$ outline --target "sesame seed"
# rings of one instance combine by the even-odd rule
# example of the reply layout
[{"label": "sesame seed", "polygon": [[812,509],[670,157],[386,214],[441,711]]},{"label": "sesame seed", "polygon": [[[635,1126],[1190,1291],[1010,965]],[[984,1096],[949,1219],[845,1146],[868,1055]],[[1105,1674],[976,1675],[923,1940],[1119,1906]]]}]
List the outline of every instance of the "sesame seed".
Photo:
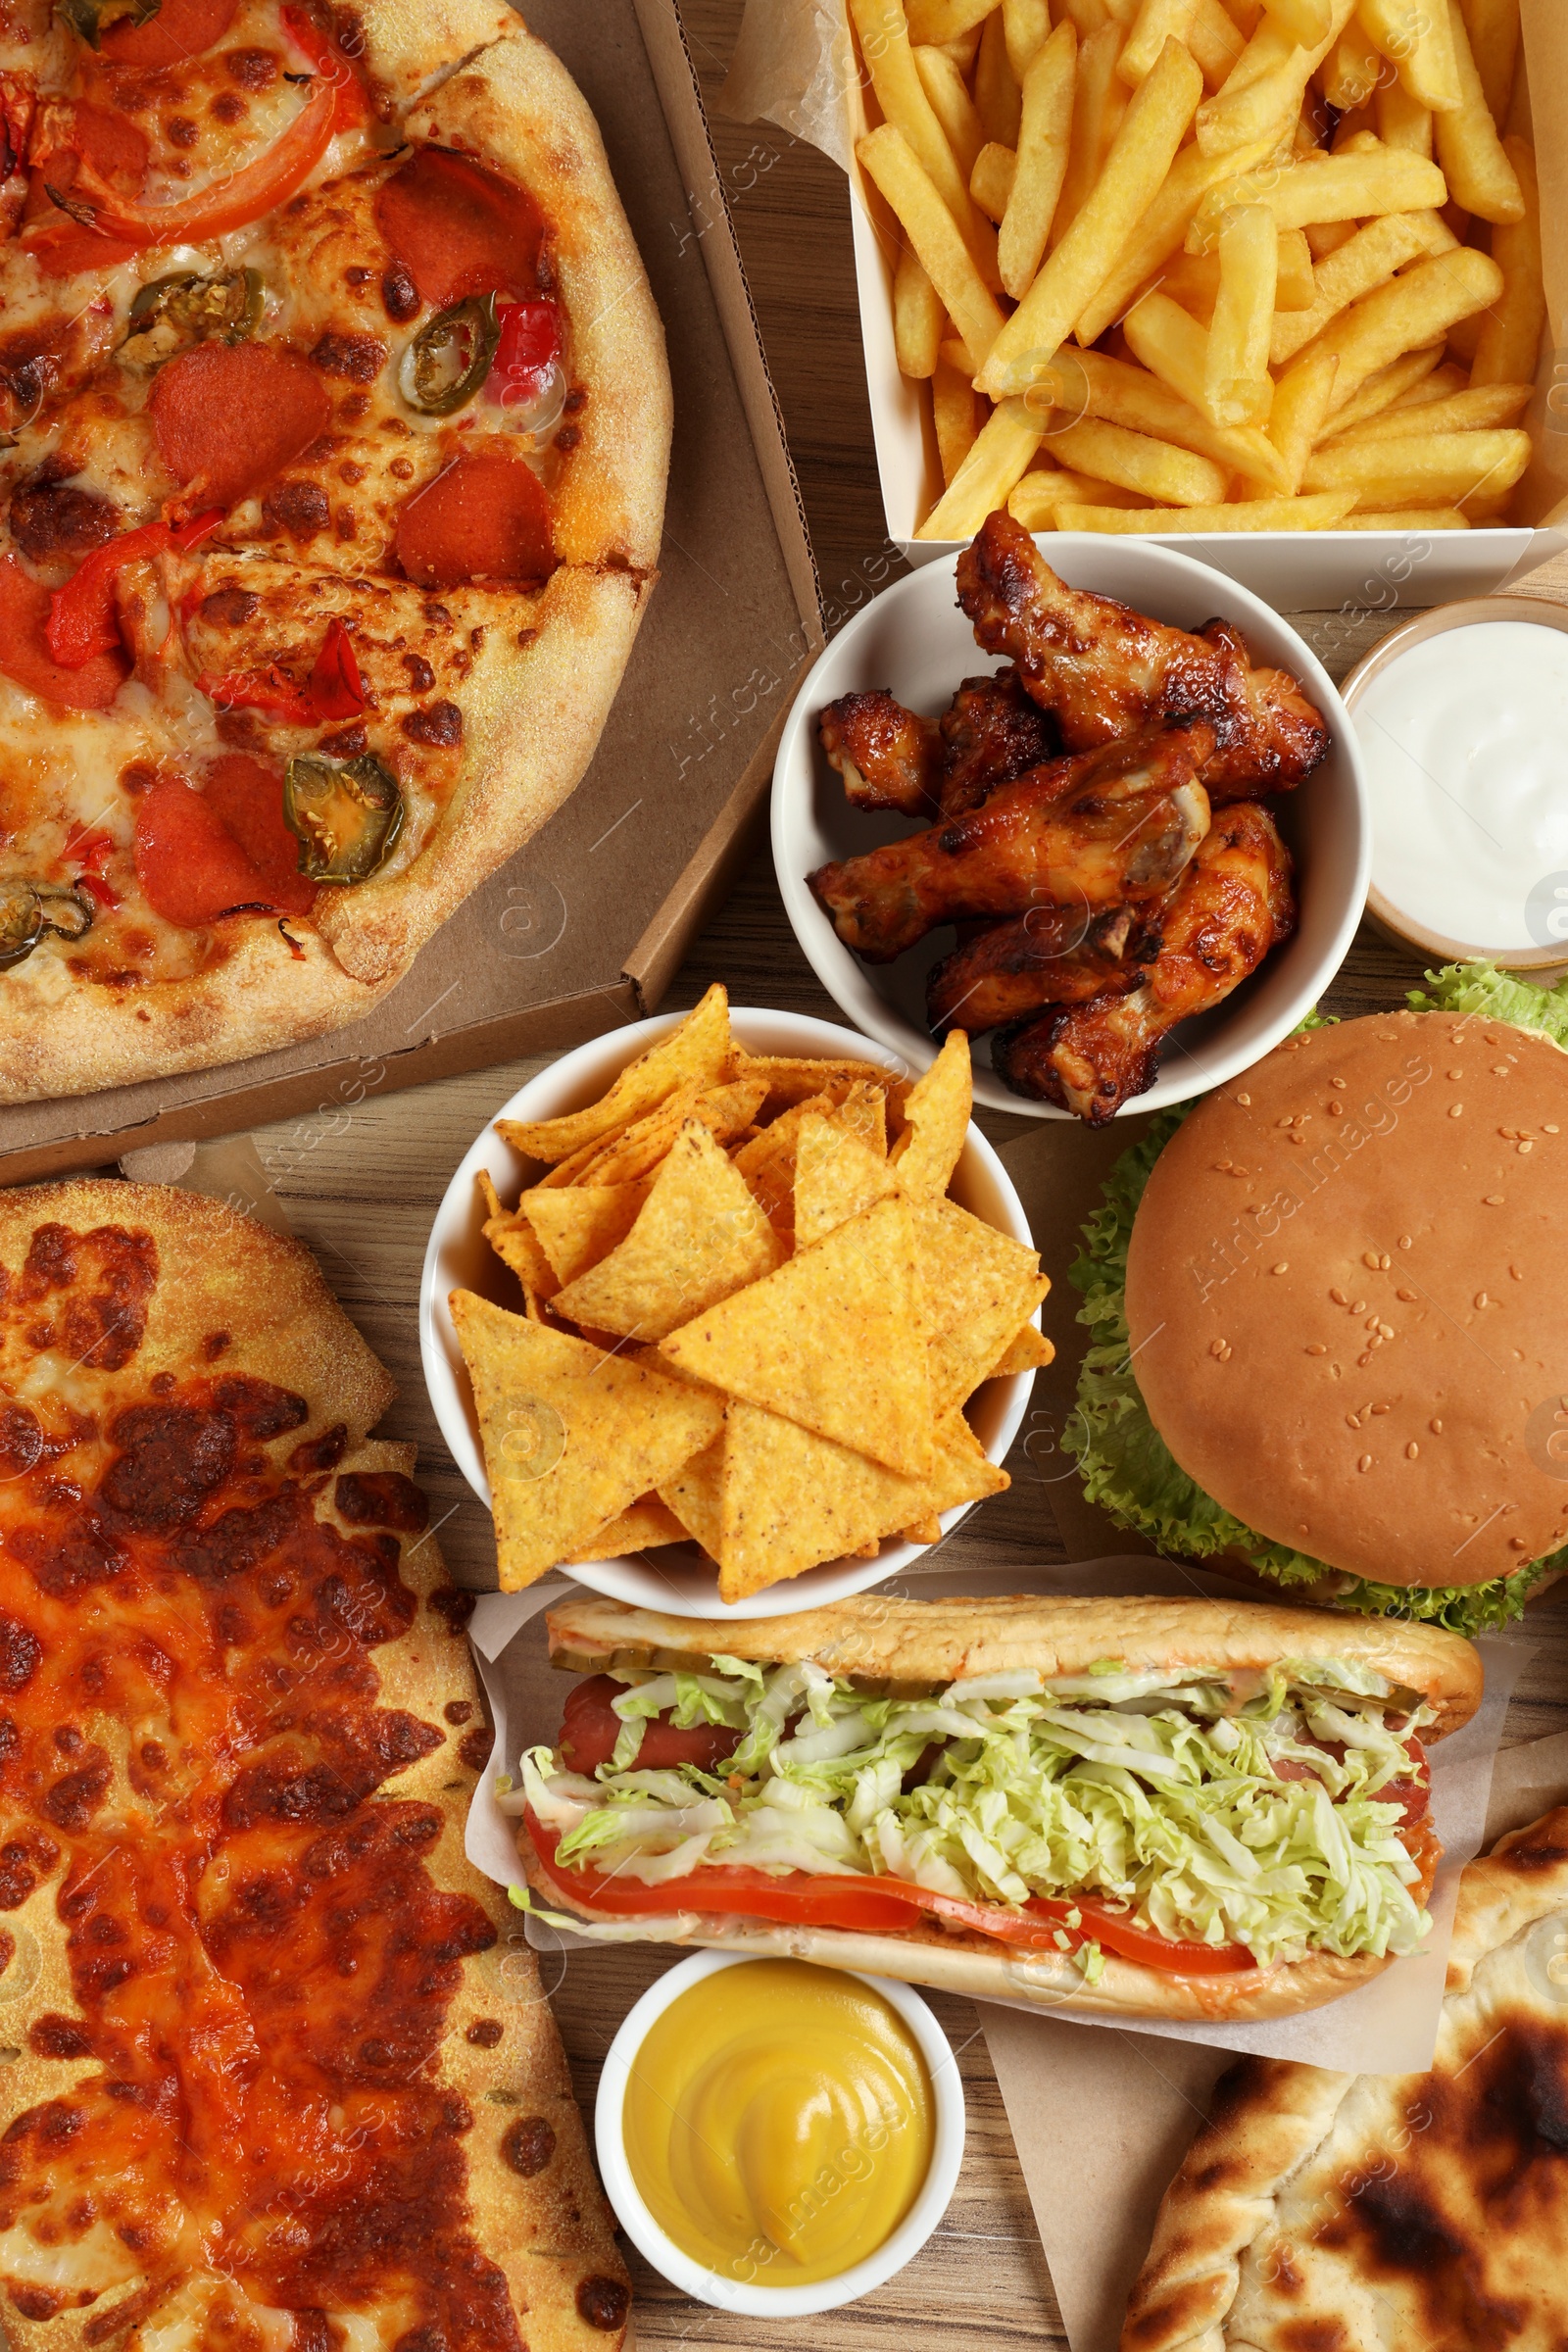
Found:
[{"label": "sesame seed", "polygon": [[1345,1293],[1337,1287],[1331,1287],[1329,1297],[1333,1302],[1342,1306],[1348,1303]]},{"label": "sesame seed", "polygon": [[1418,1295],[1407,1287],[1400,1287],[1396,1294],[1401,1302],[1413,1302]]},{"label": "sesame seed", "polygon": [[1373,1403],[1369,1410],[1375,1415],[1385,1415],[1391,1409],[1388,1403],[1384,1402]]},{"label": "sesame seed", "polygon": [[1386,1340],[1392,1341],[1396,1337],[1395,1327],[1386,1322],[1380,1322],[1378,1328],[1380,1335]]},{"label": "sesame seed", "polygon": [[1413,1439],[1407,1446],[1405,1449],[1406,1459],[1414,1460],[1419,1457],[1419,1446]]},{"label": "sesame seed", "polygon": [[1510,1265],[1509,1272],[1512,1279],[1523,1281],[1524,1277],[1522,1270],[1516,1266]]},{"label": "sesame seed", "polygon": [[1503,1205],[1504,1197],[1500,1195],[1491,1195],[1483,1197],[1485,1205]]},{"label": "sesame seed", "polygon": [[1516,1536],[1509,1540],[1510,1548],[1521,1552],[1529,1548],[1525,1539]]},{"label": "sesame seed", "polygon": [[1360,1473],[1367,1473],[1373,1466],[1373,1457],[1369,1454],[1364,1454],[1359,1458],[1357,1466]]},{"label": "sesame seed", "polygon": [[1289,1134],[1288,1141],[1292,1144],[1298,1146],[1304,1146],[1307,1140],[1303,1133],[1294,1130]]},{"label": "sesame seed", "polygon": [[1457,1118],[1462,1115],[1463,1107],[1462,1103],[1456,1103],[1449,1106],[1447,1114],[1450,1118]]},{"label": "sesame seed", "polygon": [[1386,1252],[1381,1254],[1379,1261],[1380,1270],[1390,1270],[1392,1263],[1391,1255]]},{"label": "sesame seed", "polygon": [[1398,1240],[1398,1247],[1403,1250],[1409,1249],[1413,1246],[1412,1237],[1405,1235],[1401,1235]]},{"label": "sesame seed", "polygon": [[1364,1328],[1370,1331],[1377,1330],[1381,1327],[1379,1316],[1375,1312],[1366,1318]]},{"label": "sesame seed", "polygon": [[1277,1119],[1276,1126],[1280,1129],[1288,1130],[1293,1126],[1294,1122],[1292,1115],[1286,1115]]},{"label": "sesame seed", "polygon": [[1462,1078],[1462,1069],[1457,1068],[1453,1068],[1446,1071],[1446,1076],[1451,1080],[1456,1080]]},{"label": "sesame seed", "polygon": [[1371,1356],[1370,1351],[1365,1351],[1357,1357],[1356,1361],[1358,1366],[1363,1368],[1369,1364],[1371,1360]]},{"label": "sesame seed", "polygon": [[1347,1426],[1355,1429],[1360,1429],[1361,1423],[1359,1414],[1352,1412],[1346,1415]]},{"label": "sesame seed", "polygon": [[1352,1314],[1361,1314],[1366,1310],[1367,1301],[1363,1298],[1351,1303],[1349,1310]]},{"label": "sesame seed", "polygon": [[1330,1080],[1331,1086],[1338,1091],[1345,1091],[1348,1082],[1342,1077],[1336,1077]]},{"label": "sesame seed", "polygon": [[1288,1269],[1288,1261],[1281,1261],[1276,1262],[1271,1270],[1274,1275],[1283,1275]]},{"label": "sesame seed", "polygon": [[1530,1152],[1533,1148],[1533,1141],[1527,1138],[1518,1143],[1516,1147],[1517,1152],[1522,1155]]},{"label": "sesame seed", "polygon": [[1474,1304],[1478,1309],[1485,1309],[1490,1302],[1488,1294],[1484,1291],[1475,1294]]},{"label": "sesame seed", "polygon": [[1560,1131],[1559,1125],[1553,1123],[1544,1123],[1544,1133],[1551,1135],[1557,1135]]},{"label": "sesame seed", "polygon": [[1432,1418],[1429,1423],[1430,1430],[1435,1434],[1441,1435],[1443,1431],[1443,1423],[1441,1418]]},{"label": "sesame seed", "polygon": [[1327,1107],[1328,1115],[1341,1118],[1344,1114],[1344,1105],[1338,1102],[1331,1102]]},{"label": "sesame seed", "polygon": [[1370,1250],[1363,1252],[1362,1263],[1371,1270],[1378,1270],[1380,1265],[1379,1253]]},{"label": "sesame seed", "polygon": [[1323,1344],[1311,1344],[1306,1347],[1305,1351],[1309,1356],[1322,1356],[1328,1351]]},{"label": "sesame seed", "polygon": [[1237,1103],[1245,1107],[1250,1107],[1251,1099],[1249,1093],[1239,1092],[1236,1097]]}]

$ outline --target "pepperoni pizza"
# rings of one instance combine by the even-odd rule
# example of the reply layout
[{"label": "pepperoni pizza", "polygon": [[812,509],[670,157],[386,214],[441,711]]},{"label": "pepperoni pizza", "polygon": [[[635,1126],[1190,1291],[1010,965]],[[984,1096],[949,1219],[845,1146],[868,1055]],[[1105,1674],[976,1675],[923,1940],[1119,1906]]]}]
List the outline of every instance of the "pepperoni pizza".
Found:
[{"label": "pepperoni pizza", "polygon": [[618,685],[655,573],[668,456],[671,400],[660,322],[589,107],[553,53],[493,0],[0,0],[0,1101],[69,1094],[230,1059],[318,1034],[366,1011],[456,906],[557,808],[584,772]]},{"label": "pepperoni pizza", "polygon": [[15,2352],[579,2352],[623,2342],[630,2298],[549,2008],[525,1943],[499,1949],[498,1892],[464,1858],[465,1811],[489,1748],[464,1627],[468,1600],[444,1581],[409,1448],[368,1438],[392,1385],[327,1293],[307,1251],[198,1196],[101,1180],[7,1194],[0,1200],[0,2314]]}]

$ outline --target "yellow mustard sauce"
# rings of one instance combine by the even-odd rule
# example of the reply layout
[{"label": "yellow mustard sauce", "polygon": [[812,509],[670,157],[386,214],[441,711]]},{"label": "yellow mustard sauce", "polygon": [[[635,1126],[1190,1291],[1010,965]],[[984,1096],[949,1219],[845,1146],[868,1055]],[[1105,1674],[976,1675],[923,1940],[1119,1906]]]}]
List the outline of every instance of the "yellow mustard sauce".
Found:
[{"label": "yellow mustard sauce", "polygon": [[890,2002],[843,1973],[790,1960],[759,1960],[720,1970],[690,1987],[659,2017],[637,2053],[624,2104],[625,2150],[636,2185],[659,2225],[685,2253],[730,2278],[775,2287],[802,2285],[838,2276],[876,2251],[907,2214],[927,2177],[934,2145],[934,2095],[925,2060],[911,2033]]}]

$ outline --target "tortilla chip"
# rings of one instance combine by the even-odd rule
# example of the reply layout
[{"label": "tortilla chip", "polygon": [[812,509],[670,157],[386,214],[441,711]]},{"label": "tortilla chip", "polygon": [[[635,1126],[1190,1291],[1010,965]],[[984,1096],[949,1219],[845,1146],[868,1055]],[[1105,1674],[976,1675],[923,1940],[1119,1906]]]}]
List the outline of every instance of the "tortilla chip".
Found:
[{"label": "tortilla chip", "polygon": [[1009,1377],[1048,1366],[1054,1360],[1054,1345],[1045,1337],[1032,1319],[1021,1327],[984,1376],[988,1379]]},{"label": "tortilla chip", "polygon": [[723,1143],[750,1125],[760,1098],[760,1082],[742,1081],[710,1090],[686,1088],[601,1149],[573,1181],[598,1186],[618,1184],[653,1175],[662,1163],[687,1119],[696,1119]]},{"label": "tortilla chip", "polygon": [[660,1490],[659,1499],[668,1508],[682,1528],[716,1562],[718,1558],[722,1533],[722,1495],[725,1436],[722,1431],[715,1440],[682,1466]]},{"label": "tortilla chip", "polygon": [[1007,1474],[989,1462],[960,1414],[954,1412],[938,1425],[930,1475],[919,1479],[904,1477],[775,1413],[733,1401],[726,1413],[719,1590],[721,1601],[732,1602],[829,1559],[874,1555],[883,1537],[964,1502],[1007,1488]]},{"label": "tortilla chip", "polygon": [[510,1144],[532,1159],[557,1164],[622,1128],[684,1084],[712,1085],[725,1075],[730,1055],[727,992],[715,982],[686,1020],[626,1066],[600,1102],[556,1118],[534,1122],[500,1120],[496,1126]]},{"label": "tortilla chip", "polygon": [[720,1400],[539,1323],[508,1312],[468,1292],[452,1293],[451,1309],[471,1380],[491,1485],[502,1590],[517,1591],[575,1552],[712,1440],[723,1422]]},{"label": "tortilla chip", "polygon": [[836,1107],[830,1096],[823,1092],[783,1112],[774,1122],[734,1153],[733,1161],[786,1248],[793,1247],[796,1149],[803,1120],[808,1115],[831,1115]]},{"label": "tortilla chip", "polygon": [[842,1111],[829,1118],[813,1113],[802,1119],[795,1155],[795,1241],[797,1250],[805,1250],[899,1188],[887,1161],[844,1124]]},{"label": "tortilla chip", "polygon": [[651,1179],[639,1179],[622,1185],[539,1187],[524,1194],[518,1205],[560,1284],[569,1284],[610,1253],[628,1234],[650,1193]]},{"label": "tortilla chip", "polygon": [[932,1461],[932,1411],[925,1317],[912,1212],[900,1196],[879,1202],[769,1275],[674,1331],[662,1343],[662,1352],[732,1395],[776,1412],[907,1475],[922,1475]]},{"label": "tortilla chip", "polygon": [[487,1170],[481,1168],[476,1173],[475,1181],[484,1204],[487,1218],[497,1218],[510,1214],[500,1197],[494,1182]]},{"label": "tortilla chip", "polygon": [[569,1564],[608,1560],[688,1540],[688,1531],[654,1494],[639,1498],[570,1556]]},{"label": "tortilla chip", "polygon": [[560,1288],[560,1281],[526,1218],[518,1213],[503,1211],[486,1219],[483,1236],[500,1257],[516,1275],[527,1297],[542,1298],[552,1298]]},{"label": "tortilla chip", "polygon": [[1045,1297],[1050,1283],[1040,1274],[1038,1252],[1003,1234],[947,1199],[914,1203],[912,1214],[930,1336],[931,1381],[934,1408],[942,1412],[969,1395]]},{"label": "tortilla chip", "polygon": [[685,1123],[651,1186],[645,1203],[623,1241],[560,1293],[557,1312],[607,1331],[655,1341],[774,1270],[784,1253],[773,1230],[739,1174],[707,1128],[694,1118]]},{"label": "tortilla chip", "polygon": [[935,1062],[909,1093],[904,1107],[906,1126],[890,1154],[904,1189],[913,1197],[941,1198],[945,1194],[964,1146],[972,1108],[972,1075],[968,1038],[962,1030],[950,1032]]},{"label": "tortilla chip", "polygon": [[765,1077],[768,1089],[759,1121],[766,1125],[791,1108],[825,1091],[837,1102],[856,1084],[871,1084],[885,1098],[894,1095],[901,1105],[907,1084],[880,1065],[857,1059],[760,1055],[751,1055],[736,1052],[734,1069],[735,1076]]},{"label": "tortilla chip", "polygon": [[941,1541],[943,1533],[939,1516],[931,1513],[902,1531],[902,1540],[912,1544],[929,1546]]}]

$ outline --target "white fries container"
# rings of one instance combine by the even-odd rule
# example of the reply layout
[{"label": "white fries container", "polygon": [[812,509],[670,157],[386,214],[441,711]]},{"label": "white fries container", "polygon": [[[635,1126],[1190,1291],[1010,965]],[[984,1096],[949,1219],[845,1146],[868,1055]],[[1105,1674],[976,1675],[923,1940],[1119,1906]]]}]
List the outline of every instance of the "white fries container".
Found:
[{"label": "white fries container", "polygon": [[[1150,535],[1230,576],[1280,612],[1416,608],[1485,594],[1568,548],[1568,524],[1434,531],[1176,532]],[[896,362],[893,320],[893,274],[902,240],[894,216],[854,158],[855,141],[881,120],[873,93],[853,74],[847,77],[851,196],[857,279],[869,401],[889,538],[912,565],[952,554],[957,541],[915,538],[919,523],[939,499],[943,485],[927,386],[903,377]],[[1527,422],[1540,452],[1544,430],[1563,441],[1565,455],[1553,471],[1568,467],[1568,418],[1547,408],[1553,385],[1552,159],[1543,146],[1552,118],[1544,111],[1537,131],[1548,297],[1547,347]],[[1568,67],[1567,25],[1556,31],[1554,67]],[[1542,511],[1551,512],[1564,484],[1542,483]],[[1543,470],[1539,455],[1528,483]]]}]

